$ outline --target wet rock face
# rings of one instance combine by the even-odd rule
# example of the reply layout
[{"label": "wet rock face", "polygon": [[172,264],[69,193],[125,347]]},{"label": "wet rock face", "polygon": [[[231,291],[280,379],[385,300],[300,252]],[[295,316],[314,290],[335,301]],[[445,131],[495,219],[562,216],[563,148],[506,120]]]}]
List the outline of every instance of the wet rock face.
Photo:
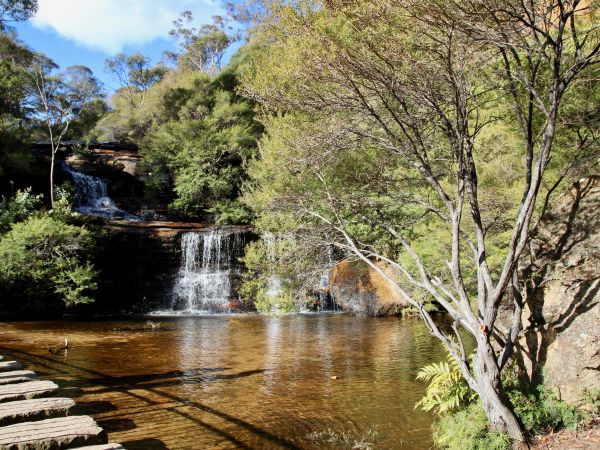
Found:
[{"label": "wet rock face", "polygon": [[[83,305],[80,313],[101,314],[129,313],[142,314],[159,310],[184,310],[188,308],[174,293],[182,262],[182,237],[189,233],[208,234],[215,230],[207,224],[175,222],[151,222],[105,221],[103,227],[106,231],[95,265],[100,271],[99,289],[96,295],[97,301],[90,305]],[[229,276],[231,302],[237,298],[237,290],[240,280],[241,267],[222,266]],[[220,232],[243,235],[246,240],[256,239],[249,227],[239,226],[221,227]],[[237,263],[238,253],[232,256],[232,263]],[[237,309],[232,305],[226,305],[229,310]],[[225,248],[219,249],[225,253]]]},{"label": "wet rock face", "polygon": [[600,388],[600,180],[597,176],[581,180],[559,198],[549,214],[544,219],[538,233],[534,238],[534,261],[525,271],[531,281],[527,294],[527,308],[522,316],[526,335],[521,343],[523,350],[523,363],[533,379],[542,379],[546,385],[553,387],[564,400],[574,403],[580,402],[584,389]]},{"label": "wet rock face", "polygon": [[[343,310],[362,315],[376,316],[397,314],[404,308],[408,306],[407,302],[385,278],[362,262],[343,262],[338,264],[332,269],[330,281],[330,293],[339,307]],[[382,265],[383,270],[391,270]]]},{"label": "wet rock face", "polygon": [[138,169],[138,164],[141,159],[136,150],[122,150],[90,149],[89,153],[82,155],[73,153],[65,157],[65,161],[73,170],[84,174],[102,178],[107,182],[108,194],[119,207],[129,212],[137,212],[143,205],[144,190],[143,175]]}]

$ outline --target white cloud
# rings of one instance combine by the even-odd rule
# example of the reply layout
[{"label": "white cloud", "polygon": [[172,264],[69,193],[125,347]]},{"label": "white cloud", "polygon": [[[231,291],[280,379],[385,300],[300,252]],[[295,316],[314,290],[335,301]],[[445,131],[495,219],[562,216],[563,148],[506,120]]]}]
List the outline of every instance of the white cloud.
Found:
[{"label": "white cloud", "polygon": [[192,10],[196,24],[208,22],[212,16],[220,11],[219,0],[39,0],[39,9],[37,14],[32,20],[33,25],[39,28],[51,28],[60,35],[86,47],[103,51],[108,54],[113,54],[122,50],[124,46],[142,45],[160,37],[167,37],[169,31],[172,27],[172,21],[176,19],[183,10]]}]

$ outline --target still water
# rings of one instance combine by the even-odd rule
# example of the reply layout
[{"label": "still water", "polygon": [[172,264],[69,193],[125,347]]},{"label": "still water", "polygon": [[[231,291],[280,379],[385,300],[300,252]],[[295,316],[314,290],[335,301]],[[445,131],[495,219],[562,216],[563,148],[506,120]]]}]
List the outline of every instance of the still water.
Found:
[{"label": "still water", "polygon": [[[431,415],[415,409],[414,404],[423,395],[424,385],[414,380],[417,369],[425,364],[443,359],[444,351],[419,320],[391,318],[378,319],[326,314],[283,318],[266,318],[252,315],[152,319],[161,325],[154,330],[143,320],[81,322],[73,321],[0,323],[0,354],[17,359],[46,378],[56,381],[62,389],[62,394],[76,399],[80,413],[92,415],[108,432],[111,441],[121,442],[127,449],[217,449],[342,448],[427,449],[431,447]],[[65,337],[69,343],[68,351],[53,355],[47,348],[63,346]]]}]

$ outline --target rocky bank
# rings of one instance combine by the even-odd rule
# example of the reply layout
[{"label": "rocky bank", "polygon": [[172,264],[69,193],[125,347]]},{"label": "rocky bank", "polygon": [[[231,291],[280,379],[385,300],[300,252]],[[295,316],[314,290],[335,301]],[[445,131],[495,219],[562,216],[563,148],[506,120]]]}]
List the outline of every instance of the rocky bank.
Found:
[{"label": "rocky bank", "polygon": [[524,338],[520,341],[521,357],[520,363],[534,381],[540,381],[554,389],[559,397],[568,402],[577,403],[581,401],[585,391],[600,388],[600,177],[589,177],[580,180],[558,198],[549,211],[543,218],[532,242],[531,251],[523,271],[529,282],[526,294],[526,309],[523,315]]}]

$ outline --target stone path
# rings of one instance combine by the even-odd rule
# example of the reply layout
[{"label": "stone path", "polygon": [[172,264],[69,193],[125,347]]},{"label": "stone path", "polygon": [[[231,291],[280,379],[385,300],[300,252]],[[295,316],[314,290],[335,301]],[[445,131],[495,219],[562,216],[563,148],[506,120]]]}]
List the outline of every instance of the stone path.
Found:
[{"label": "stone path", "polygon": [[17,370],[9,372],[4,372],[0,373],[0,385],[18,383],[28,381],[36,380],[37,376],[34,371],[24,370]]},{"label": "stone path", "polygon": [[4,403],[0,404],[0,426],[4,426],[27,421],[34,421],[59,417],[65,417],[75,405],[74,400],[67,398],[44,398],[41,399],[18,401]]},{"label": "stone path", "polygon": [[90,416],[74,416],[68,415],[75,404],[71,398],[54,397],[58,392],[58,387],[54,382],[37,380],[37,376],[33,371],[24,370],[21,364],[15,361],[4,361],[0,355],[0,450],[53,450],[74,449],[85,450],[125,450],[120,444],[107,444],[107,434]]},{"label": "stone path", "polygon": [[21,364],[15,361],[6,361],[4,362],[0,362],[0,372],[4,372],[18,370],[23,369],[23,368]]}]

